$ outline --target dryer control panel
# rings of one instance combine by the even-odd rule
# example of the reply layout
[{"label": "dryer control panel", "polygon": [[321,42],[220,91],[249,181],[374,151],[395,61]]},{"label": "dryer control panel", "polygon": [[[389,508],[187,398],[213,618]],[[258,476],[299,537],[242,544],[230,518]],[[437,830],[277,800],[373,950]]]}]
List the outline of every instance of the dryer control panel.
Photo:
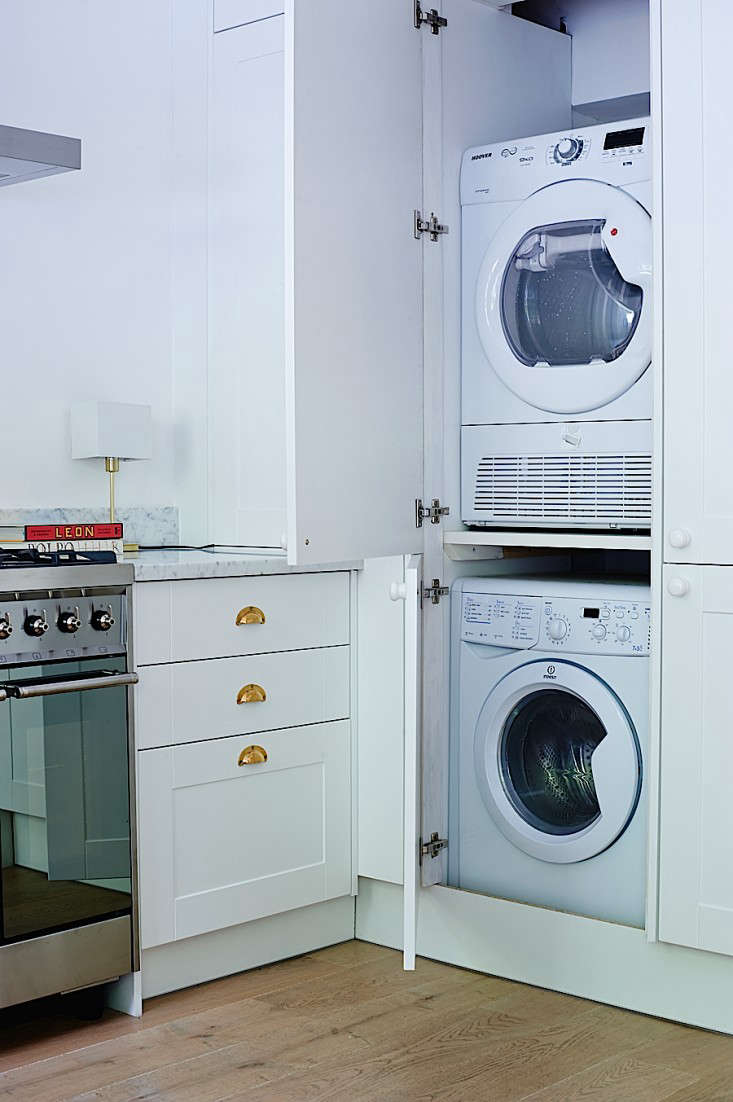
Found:
[{"label": "dryer control panel", "polygon": [[651,609],[648,603],[608,599],[599,600],[558,597],[527,597],[504,594],[492,594],[463,592],[461,637],[463,641],[504,648],[556,650],[571,654],[587,654],[600,653],[611,655],[645,656],[649,654]]}]

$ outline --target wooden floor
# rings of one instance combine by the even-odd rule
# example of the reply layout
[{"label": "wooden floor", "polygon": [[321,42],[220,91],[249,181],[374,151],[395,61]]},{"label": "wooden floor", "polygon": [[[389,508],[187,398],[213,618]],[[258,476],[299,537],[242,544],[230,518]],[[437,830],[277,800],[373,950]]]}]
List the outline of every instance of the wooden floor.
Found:
[{"label": "wooden floor", "polygon": [[720,1102],[733,1100],[733,1039],[423,960],[414,973],[403,973],[399,953],[360,942],[349,943],[147,1002],[141,1023],[111,1013],[97,1023],[83,1024],[58,1017],[18,1023],[5,1019],[0,1037],[0,1097],[20,1102],[278,1102],[333,1100],[393,1102],[478,1102],[603,1100],[607,1102]]}]

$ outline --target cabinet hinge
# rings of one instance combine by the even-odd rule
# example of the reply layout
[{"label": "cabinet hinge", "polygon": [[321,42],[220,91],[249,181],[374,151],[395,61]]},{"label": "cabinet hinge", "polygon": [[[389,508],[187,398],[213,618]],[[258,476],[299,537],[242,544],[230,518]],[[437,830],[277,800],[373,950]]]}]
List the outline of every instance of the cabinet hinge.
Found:
[{"label": "cabinet hinge", "polygon": [[428,841],[424,842],[420,838],[420,864],[422,864],[424,857],[436,858],[448,845],[448,840],[445,838],[440,838],[438,832],[433,832]]},{"label": "cabinet hinge", "polygon": [[429,599],[433,605],[438,605],[442,597],[447,596],[449,592],[449,587],[441,585],[440,579],[434,578],[431,585],[423,587],[423,599]]},{"label": "cabinet hinge", "polygon": [[436,9],[423,10],[420,0],[415,0],[414,11],[414,22],[415,28],[419,30],[423,26],[429,26],[433,35],[438,35],[441,29],[447,26],[447,19],[441,16]]},{"label": "cabinet hinge", "polygon": [[427,233],[431,241],[437,242],[440,235],[449,233],[449,227],[439,222],[436,215],[432,211],[429,219],[423,218],[421,211],[414,209],[414,235],[415,239],[420,240],[422,234]]},{"label": "cabinet hinge", "polygon": [[441,506],[440,500],[436,498],[432,500],[431,506],[424,506],[421,498],[415,500],[415,520],[417,529],[423,526],[423,520],[429,520],[431,524],[436,525],[440,523],[441,517],[450,515],[450,508],[447,506]]}]

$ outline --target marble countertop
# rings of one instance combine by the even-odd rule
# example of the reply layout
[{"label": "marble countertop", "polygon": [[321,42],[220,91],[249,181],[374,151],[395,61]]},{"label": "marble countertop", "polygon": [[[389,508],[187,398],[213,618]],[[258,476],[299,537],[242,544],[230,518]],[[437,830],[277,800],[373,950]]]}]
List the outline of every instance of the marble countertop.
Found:
[{"label": "marble countertop", "polygon": [[360,561],[323,565],[289,566],[285,554],[272,550],[239,551],[222,548],[211,551],[189,550],[158,550],[142,551],[125,555],[124,561],[133,566],[136,582],[145,582],[184,579],[197,579],[358,569],[364,564]]}]

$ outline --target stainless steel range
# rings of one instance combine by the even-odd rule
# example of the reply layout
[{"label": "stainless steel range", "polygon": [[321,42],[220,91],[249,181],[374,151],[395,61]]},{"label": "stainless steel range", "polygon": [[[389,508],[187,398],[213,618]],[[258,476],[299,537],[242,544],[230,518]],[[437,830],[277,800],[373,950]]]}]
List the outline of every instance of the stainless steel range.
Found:
[{"label": "stainless steel range", "polygon": [[132,666],[130,619],[131,567],[68,552],[51,555],[0,552],[0,1007],[101,983],[136,969],[138,955],[132,748],[132,685],[138,680]]}]

